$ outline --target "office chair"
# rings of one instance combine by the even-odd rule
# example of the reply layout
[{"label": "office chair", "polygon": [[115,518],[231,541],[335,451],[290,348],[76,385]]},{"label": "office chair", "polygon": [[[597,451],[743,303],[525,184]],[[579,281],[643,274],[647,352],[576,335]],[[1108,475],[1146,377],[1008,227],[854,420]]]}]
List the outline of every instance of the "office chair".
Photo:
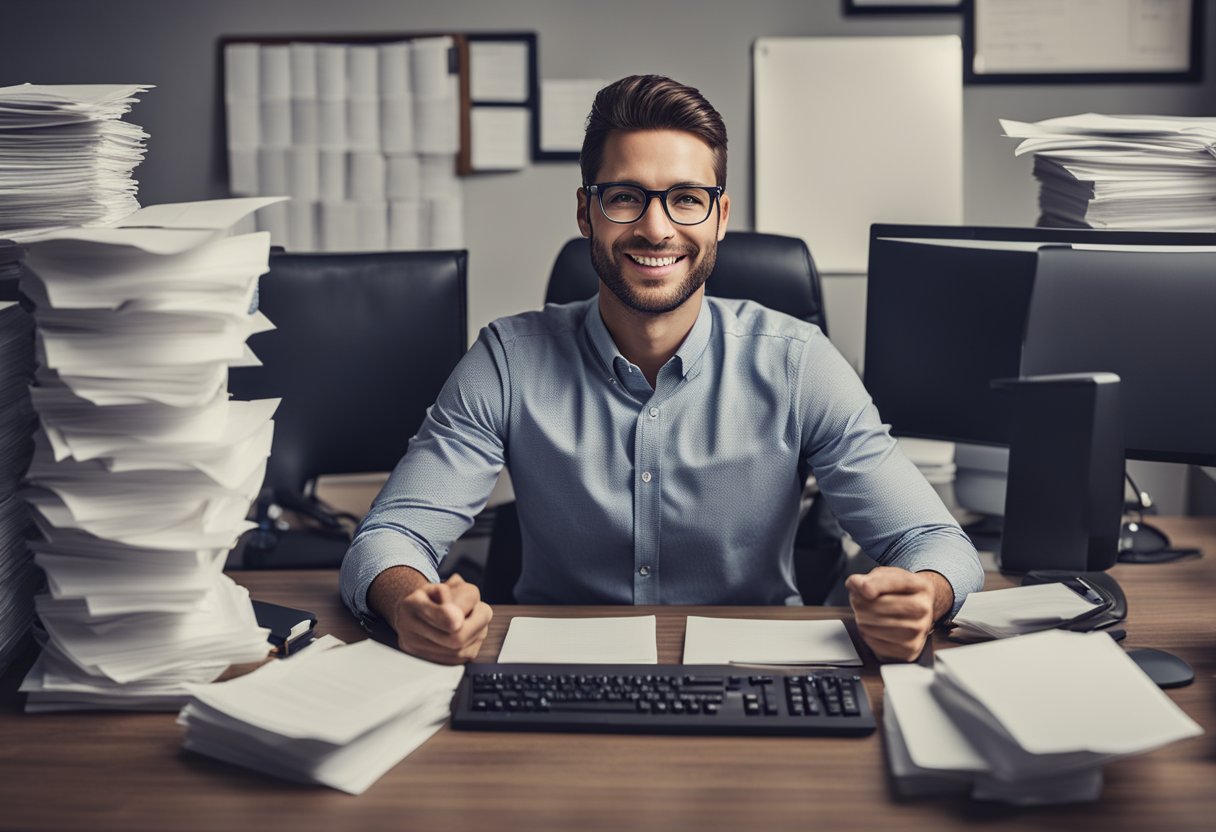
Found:
[{"label": "office chair", "polygon": [[[706,284],[706,294],[719,297],[753,300],[773,309],[815,324],[828,333],[819,276],[807,246],[800,238],[753,232],[728,232],[719,244],[716,267]],[[822,603],[844,570],[845,557],[841,541],[843,532],[823,500],[814,499],[799,525],[795,540],[796,584],[806,603]],[[497,506],[481,591],[487,603],[514,603],[513,589],[520,573],[522,545],[516,505],[509,503]],[[565,303],[589,298],[599,291],[599,279],[590,262],[589,241],[583,237],[568,241],[558,255],[547,286],[545,303]]]},{"label": "office chair", "polygon": [[[350,527],[357,519],[331,510],[307,492],[310,484],[321,475],[392,471],[467,346],[466,251],[336,254],[271,253],[269,272],[260,278],[259,307],[278,328],[252,337],[249,344],[264,366],[232,369],[229,389],[237,399],[283,398],[276,415],[273,444],[256,517],[259,527],[243,538],[243,565],[249,568],[327,568],[339,566],[350,541]],[[274,523],[280,508],[312,520],[307,529],[281,531]]]}]

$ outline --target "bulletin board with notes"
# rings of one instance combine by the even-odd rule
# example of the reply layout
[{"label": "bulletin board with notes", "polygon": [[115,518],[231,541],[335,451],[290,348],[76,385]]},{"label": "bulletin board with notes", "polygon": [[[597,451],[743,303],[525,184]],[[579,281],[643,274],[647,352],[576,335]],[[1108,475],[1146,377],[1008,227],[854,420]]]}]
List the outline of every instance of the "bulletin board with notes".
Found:
[{"label": "bulletin board with notes", "polygon": [[294,252],[452,249],[464,247],[462,175],[484,170],[517,170],[529,163],[529,133],[536,102],[536,34],[396,34],[367,36],[229,38],[221,41],[229,189],[233,196],[284,195],[292,198],[258,214],[259,229],[271,232],[272,242]]}]

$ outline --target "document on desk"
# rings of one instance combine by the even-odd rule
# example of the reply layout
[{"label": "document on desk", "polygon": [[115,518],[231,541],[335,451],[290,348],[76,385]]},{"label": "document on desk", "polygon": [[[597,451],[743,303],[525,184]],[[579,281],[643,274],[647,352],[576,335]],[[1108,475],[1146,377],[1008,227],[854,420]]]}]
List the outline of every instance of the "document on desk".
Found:
[{"label": "document on desk", "polygon": [[517,617],[512,620],[498,658],[499,663],[657,664],[656,617],[651,615],[592,618],[547,618]]},{"label": "document on desk", "polygon": [[753,664],[859,666],[862,662],[842,621],[838,620],[781,620],[717,618],[689,616],[687,620],[683,662],[687,664]]},{"label": "document on desk", "polygon": [[186,729],[186,749],[291,780],[320,783],[355,795],[363,792],[390,768],[429,738],[447,719],[451,697],[462,676],[463,668],[432,664],[367,639],[356,644],[315,651],[311,647],[292,658],[271,663],[250,674],[222,683],[192,687],[193,700],[180,713],[178,723]]}]

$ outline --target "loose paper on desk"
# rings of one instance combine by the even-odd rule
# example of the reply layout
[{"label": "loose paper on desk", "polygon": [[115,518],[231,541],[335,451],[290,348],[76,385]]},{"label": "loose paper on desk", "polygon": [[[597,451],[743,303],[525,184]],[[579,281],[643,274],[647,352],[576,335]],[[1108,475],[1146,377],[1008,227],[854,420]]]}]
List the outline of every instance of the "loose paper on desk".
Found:
[{"label": "loose paper on desk", "polygon": [[1058,582],[970,593],[954,619],[955,628],[950,636],[957,640],[982,640],[1008,637],[1050,628],[1090,611],[1094,605],[1063,584]]},{"label": "loose paper on desk", "polygon": [[914,664],[889,664],[883,666],[884,700],[883,728],[893,783],[898,794],[904,797],[968,793],[977,800],[992,800],[1019,805],[1043,805],[1094,801],[1101,795],[1102,771],[1099,765],[1068,775],[1056,775],[1012,781],[1000,781],[994,778],[989,763],[942,705],[931,694],[934,671]]},{"label": "loose paper on desk", "polygon": [[177,722],[186,729],[185,748],[199,753],[289,779],[319,783],[354,794],[362,793],[390,768],[432,735],[448,717],[450,698],[463,673],[462,668],[439,666],[410,656],[370,640],[316,652],[311,647],[292,658],[271,663],[250,674],[222,683],[192,687],[193,698],[180,714]]},{"label": "loose paper on desk", "polygon": [[841,620],[763,620],[688,616],[683,660],[685,664],[751,664],[861,666],[862,662]]},{"label": "loose paper on desk", "polygon": [[1166,696],[1114,641],[1103,633],[1079,633],[1051,630],[1013,638],[945,650],[938,653],[931,691],[989,763],[996,778],[1006,781],[1077,772],[1123,756],[1147,751],[1175,741],[1203,734],[1203,730]]},{"label": "loose paper on desk", "polygon": [[498,658],[499,663],[657,664],[656,617],[651,615],[595,618],[545,618],[517,617],[512,620]]}]

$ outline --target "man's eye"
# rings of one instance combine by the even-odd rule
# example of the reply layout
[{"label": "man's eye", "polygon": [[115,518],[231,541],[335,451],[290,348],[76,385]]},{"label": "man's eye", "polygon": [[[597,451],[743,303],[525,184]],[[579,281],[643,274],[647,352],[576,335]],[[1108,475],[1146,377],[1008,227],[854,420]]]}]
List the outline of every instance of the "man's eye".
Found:
[{"label": "man's eye", "polygon": [[636,204],[638,200],[636,195],[631,193],[617,193],[609,195],[609,202],[613,204]]}]

